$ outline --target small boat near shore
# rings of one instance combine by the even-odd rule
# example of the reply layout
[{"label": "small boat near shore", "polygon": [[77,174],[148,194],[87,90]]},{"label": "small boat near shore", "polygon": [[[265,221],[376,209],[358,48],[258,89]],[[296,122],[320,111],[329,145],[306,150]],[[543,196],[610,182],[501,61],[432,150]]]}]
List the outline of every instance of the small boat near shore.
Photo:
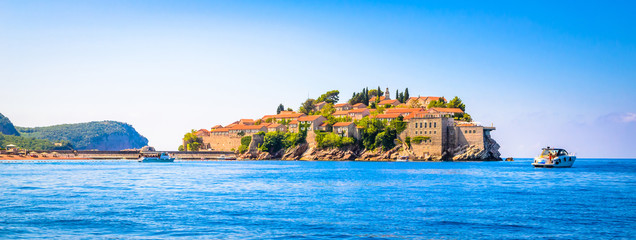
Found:
[{"label": "small boat near shore", "polygon": [[168,153],[163,152],[161,153],[143,153],[141,157],[140,157],[138,161],[141,162],[174,162],[175,158],[170,156]]},{"label": "small boat near shore", "polygon": [[576,156],[573,154],[569,154],[566,150],[558,148],[554,148],[546,147],[548,148],[543,148],[541,154],[535,158],[532,164],[534,167],[555,168],[567,168],[571,167],[576,159]]}]

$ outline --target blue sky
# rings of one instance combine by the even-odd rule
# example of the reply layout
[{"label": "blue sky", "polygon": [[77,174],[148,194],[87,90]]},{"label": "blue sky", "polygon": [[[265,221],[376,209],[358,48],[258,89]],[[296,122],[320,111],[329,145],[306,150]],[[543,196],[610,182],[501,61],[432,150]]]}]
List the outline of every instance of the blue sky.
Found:
[{"label": "blue sky", "polygon": [[190,129],[209,128],[217,124],[227,124],[240,118],[258,118],[274,112],[279,103],[295,109],[309,96],[313,98],[330,89],[340,89],[342,102],[365,86],[404,90],[408,86],[411,95],[461,97],[475,120],[485,125],[494,124],[498,129],[492,134],[500,144],[503,156],[530,157],[545,145],[564,147],[584,157],[636,157],[633,138],[636,134],[636,20],[633,13],[634,3],[627,1],[600,2],[506,1],[446,1],[432,2],[410,1],[39,1],[0,1],[0,79],[3,91],[0,97],[0,111],[19,126],[38,126],[98,120],[116,120],[130,123],[158,149],[175,150],[183,134]]}]

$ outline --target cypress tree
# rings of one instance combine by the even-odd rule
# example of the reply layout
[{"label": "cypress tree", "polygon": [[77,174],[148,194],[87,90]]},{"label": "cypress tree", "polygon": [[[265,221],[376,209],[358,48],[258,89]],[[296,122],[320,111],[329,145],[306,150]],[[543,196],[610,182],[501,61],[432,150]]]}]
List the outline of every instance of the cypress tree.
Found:
[{"label": "cypress tree", "polygon": [[404,94],[404,101],[406,102],[408,101],[410,97],[409,95],[408,88],[406,88]]}]

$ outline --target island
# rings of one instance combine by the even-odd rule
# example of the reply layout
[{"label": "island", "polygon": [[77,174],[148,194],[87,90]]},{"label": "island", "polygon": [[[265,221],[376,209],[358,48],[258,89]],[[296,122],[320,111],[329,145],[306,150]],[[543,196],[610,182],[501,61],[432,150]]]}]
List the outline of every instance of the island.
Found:
[{"label": "island", "polygon": [[447,102],[445,97],[426,96],[410,97],[407,87],[402,93],[398,89],[392,99],[388,87],[384,92],[380,88],[371,90],[367,87],[356,93],[347,102],[339,103],[339,90],[329,91],[315,99],[308,99],[295,111],[280,104],[274,115],[266,115],[258,119],[241,119],[226,125],[217,125],[207,129],[194,130],[184,135],[179,151],[223,151],[234,152],[238,159],[255,160],[345,160],[368,161],[501,161],[499,150],[500,146],[491,136],[494,126],[484,126],[472,120],[471,116],[465,112],[465,105],[458,96]]}]

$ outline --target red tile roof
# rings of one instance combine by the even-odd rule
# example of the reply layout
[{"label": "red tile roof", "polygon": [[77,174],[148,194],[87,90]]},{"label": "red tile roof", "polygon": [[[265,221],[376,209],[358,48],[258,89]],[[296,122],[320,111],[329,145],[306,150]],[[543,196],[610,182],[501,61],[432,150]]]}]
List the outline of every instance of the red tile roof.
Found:
[{"label": "red tile roof", "polygon": [[390,108],[385,110],[385,113],[399,113],[403,114],[406,113],[411,113],[423,111],[425,110],[422,108]]},{"label": "red tile roof", "polygon": [[354,107],[362,107],[363,106],[365,107],[368,106],[363,103],[357,103],[352,106]]},{"label": "red tile roof", "polygon": [[284,125],[277,123],[273,123],[268,126],[266,127],[271,128],[277,128]]},{"label": "red tile roof", "polygon": [[228,132],[229,130],[229,128],[217,128],[215,129],[214,129],[210,132]]},{"label": "red tile roof", "polygon": [[274,118],[279,119],[292,118],[296,118],[306,115],[302,113],[287,113],[283,114],[282,110],[281,113],[282,114],[274,115],[266,115],[261,119],[267,119]]},{"label": "red tile roof", "polygon": [[212,127],[212,129],[222,128],[222,125],[215,125],[217,126]]},{"label": "red tile roof", "polygon": [[393,99],[395,100],[384,100],[379,102],[378,104],[381,105],[392,104],[396,103],[398,104],[400,103],[399,100]]},{"label": "red tile roof", "polygon": [[297,120],[293,120],[289,122],[289,124],[293,124],[297,125],[298,123],[298,121]]},{"label": "red tile roof", "polygon": [[438,112],[451,113],[465,113],[459,108],[432,108],[428,110],[434,110]]},{"label": "red tile roof", "polygon": [[305,116],[298,118],[298,121],[314,121],[319,118],[323,116],[320,115],[313,115],[309,116]]},{"label": "red tile roof", "polygon": [[334,124],[333,127],[337,127],[350,126],[350,125],[355,123],[352,122],[338,122]]},{"label": "red tile roof", "polygon": [[335,104],[334,107],[339,107],[348,106],[346,105],[352,106],[348,103],[338,103],[340,104]]},{"label": "red tile roof", "polygon": [[264,126],[256,125],[236,125],[232,127],[228,130],[256,130],[264,128]]},{"label": "red tile roof", "polygon": [[340,115],[348,115],[349,111],[337,111],[332,114],[333,116]]},{"label": "red tile roof", "polygon": [[359,108],[361,109],[357,109],[349,110],[348,113],[361,113],[369,110],[365,108]]},{"label": "red tile roof", "polygon": [[398,113],[390,113],[386,114],[379,114],[372,118],[383,119],[393,119],[397,118],[402,114]]},{"label": "red tile roof", "polygon": [[[375,96],[370,99],[369,98],[369,102],[375,102],[376,97]],[[382,96],[378,99],[380,99],[380,101],[384,100],[387,98],[384,96]]]}]

